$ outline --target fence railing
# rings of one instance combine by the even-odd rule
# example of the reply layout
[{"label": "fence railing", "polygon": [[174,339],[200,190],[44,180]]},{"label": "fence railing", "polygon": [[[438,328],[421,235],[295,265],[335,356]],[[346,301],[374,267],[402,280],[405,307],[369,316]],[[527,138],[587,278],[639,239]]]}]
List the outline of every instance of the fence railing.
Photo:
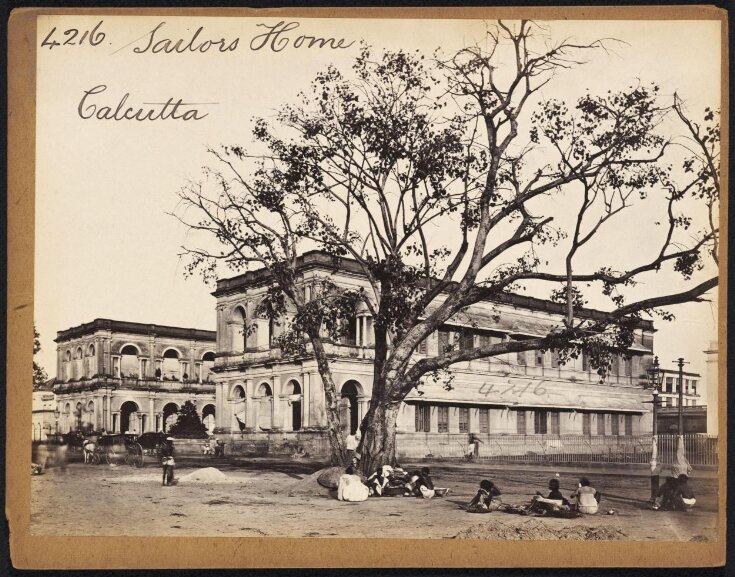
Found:
[{"label": "fence railing", "polygon": [[[652,454],[652,436],[596,436],[574,435],[476,435],[480,442],[471,458],[483,461],[570,463],[619,463],[642,464],[650,462]],[[396,441],[398,457],[403,458],[466,459],[471,449],[468,434],[405,433],[399,435]],[[718,465],[717,436],[698,435],[684,435],[685,456],[692,465]],[[673,464],[676,455],[677,435],[658,435],[658,461],[663,465]]]}]

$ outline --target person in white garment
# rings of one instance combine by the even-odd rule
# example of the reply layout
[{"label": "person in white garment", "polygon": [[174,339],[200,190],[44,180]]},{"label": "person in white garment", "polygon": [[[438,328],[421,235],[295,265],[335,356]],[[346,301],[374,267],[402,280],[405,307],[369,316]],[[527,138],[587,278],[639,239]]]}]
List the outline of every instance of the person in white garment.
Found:
[{"label": "person in white garment", "polygon": [[599,492],[590,486],[590,481],[585,477],[580,478],[578,487],[571,496],[571,500],[572,508],[576,508],[580,513],[587,514],[596,514],[598,511],[598,507],[601,496]]},{"label": "person in white garment", "polygon": [[363,484],[361,478],[355,474],[354,467],[350,466],[346,469],[345,474],[341,476],[338,482],[337,493],[338,501],[358,502],[367,500],[369,494],[369,490],[367,486]]}]

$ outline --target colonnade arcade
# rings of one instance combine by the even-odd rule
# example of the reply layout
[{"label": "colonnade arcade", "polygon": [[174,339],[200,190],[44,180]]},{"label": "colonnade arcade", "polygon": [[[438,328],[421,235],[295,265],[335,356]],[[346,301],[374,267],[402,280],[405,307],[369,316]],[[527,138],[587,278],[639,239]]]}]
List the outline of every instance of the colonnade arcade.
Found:
[{"label": "colonnade arcade", "polygon": [[[315,383],[315,376],[310,373],[303,373],[300,379],[290,378],[282,386],[278,376],[267,379],[247,379],[243,382],[222,384],[224,394],[218,396],[218,403],[222,403],[221,417],[218,421],[218,427],[228,429],[233,433],[242,432],[297,431],[309,428],[322,428],[327,426],[323,412],[324,394],[320,385],[317,395],[311,390]],[[349,379],[340,388],[340,402],[341,419],[354,435],[366,412],[369,400],[361,384],[353,379]]]},{"label": "colonnade arcade", "polygon": [[[59,409],[58,433],[65,433],[77,430],[85,431],[102,430],[121,433],[167,432],[177,419],[180,406],[177,402],[151,398],[143,399],[126,398],[121,402],[117,399],[111,400],[109,396],[103,395],[87,402],[75,401],[62,402]],[[197,409],[200,417],[211,434],[215,424],[215,404],[208,402]]]}]

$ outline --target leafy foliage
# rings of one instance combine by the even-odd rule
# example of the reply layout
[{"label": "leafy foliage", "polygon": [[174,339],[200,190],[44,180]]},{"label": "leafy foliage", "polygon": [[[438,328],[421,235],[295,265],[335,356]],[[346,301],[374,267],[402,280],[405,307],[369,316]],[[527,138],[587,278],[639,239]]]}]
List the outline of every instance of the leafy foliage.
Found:
[{"label": "leafy foliage", "polygon": [[173,436],[181,438],[208,438],[208,434],[206,426],[202,423],[194,403],[190,401],[186,401],[179,410],[177,420],[170,428],[168,432]]},{"label": "leafy foliage", "polygon": [[[34,358],[33,365],[33,388],[36,389],[43,386],[49,377],[46,372]],[[40,336],[34,325],[34,332],[33,353],[34,357],[41,351]]]}]

